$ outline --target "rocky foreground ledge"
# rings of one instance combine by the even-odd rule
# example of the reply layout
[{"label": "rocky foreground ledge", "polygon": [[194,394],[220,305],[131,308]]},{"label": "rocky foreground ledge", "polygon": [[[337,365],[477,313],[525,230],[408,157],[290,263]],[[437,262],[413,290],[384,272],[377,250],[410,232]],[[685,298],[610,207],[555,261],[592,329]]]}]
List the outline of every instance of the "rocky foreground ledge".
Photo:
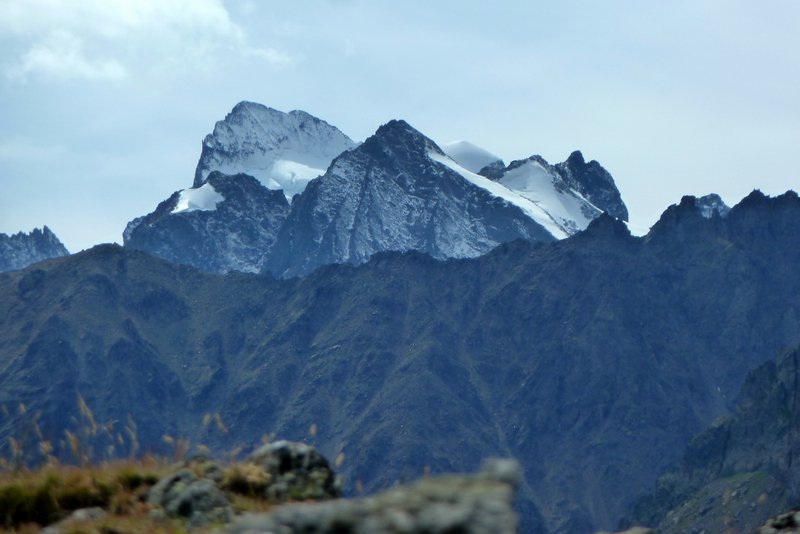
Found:
[{"label": "rocky foreground ledge", "polygon": [[399,486],[373,496],[348,499],[341,498],[340,481],[327,460],[312,447],[302,443],[279,441],[265,445],[243,460],[229,465],[222,465],[209,458],[197,457],[175,464],[162,472],[144,487],[129,510],[138,510],[138,515],[120,514],[113,505],[88,508],[63,508],[65,518],[50,524],[44,531],[50,534],[74,532],[136,532],[140,531],[218,533],[378,533],[450,533],[501,534],[517,532],[518,518],[512,506],[521,471],[516,460],[488,459],[479,473],[471,475],[446,475],[424,478],[412,484]]}]

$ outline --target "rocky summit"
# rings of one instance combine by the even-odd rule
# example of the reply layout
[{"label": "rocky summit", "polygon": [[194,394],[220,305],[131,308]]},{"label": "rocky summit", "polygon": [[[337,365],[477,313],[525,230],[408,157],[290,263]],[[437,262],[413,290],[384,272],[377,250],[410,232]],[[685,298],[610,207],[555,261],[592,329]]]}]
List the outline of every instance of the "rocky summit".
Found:
[{"label": "rocky summit", "polygon": [[574,151],[567,160],[554,166],[567,185],[601,210],[620,220],[628,221],[628,211],[610,173],[594,160],[586,162],[583,155],[580,151]]},{"label": "rocky summit", "polygon": [[268,189],[281,190],[290,201],[294,194],[302,192],[309,181],[324,173],[331,161],[341,153],[355,146],[354,142],[335,127],[303,111],[297,110],[286,113],[253,102],[239,102],[223,121],[217,122],[213,131],[204,139],[200,158],[196,168],[193,188],[201,187],[211,172],[216,171],[232,175],[242,173],[258,178]]},{"label": "rocky summit", "polygon": [[43,229],[35,229],[28,233],[20,232],[10,236],[0,232],[0,272],[22,269],[30,265],[44,260],[69,255],[68,251],[56,236],[48,227],[44,225]]}]

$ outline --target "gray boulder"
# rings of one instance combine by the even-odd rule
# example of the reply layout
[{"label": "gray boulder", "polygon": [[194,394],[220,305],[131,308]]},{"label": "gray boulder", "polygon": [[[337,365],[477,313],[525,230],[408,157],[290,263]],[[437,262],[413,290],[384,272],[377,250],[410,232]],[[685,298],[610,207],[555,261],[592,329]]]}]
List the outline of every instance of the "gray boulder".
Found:
[{"label": "gray boulder", "polygon": [[[188,519],[190,526],[195,527],[215,523],[229,522],[233,516],[233,511],[225,494],[218,488],[213,480],[205,478],[198,478],[190,469],[182,469],[161,479],[150,491],[148,498],[148,502],[161,508],[168,517],[182,517]],[[163,513],[157,510],[156,515]]]},{"label": "gray boulder", "polygon": [[266,498],[275,501],[298,500],[322,500],[340,497],[340,485],[327,460],[312,447],[302,443],[283,441],[278,441],[260,447],[248,457],[247,461],[261,467],[269,477],[269,482],[266,486]]}]

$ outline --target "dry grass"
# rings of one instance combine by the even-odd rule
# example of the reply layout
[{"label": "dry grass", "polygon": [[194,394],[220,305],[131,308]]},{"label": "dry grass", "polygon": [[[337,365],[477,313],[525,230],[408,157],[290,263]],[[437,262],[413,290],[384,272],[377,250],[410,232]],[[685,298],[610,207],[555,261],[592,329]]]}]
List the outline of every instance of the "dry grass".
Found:
[{"label": "dry grass", "polygon": [[[0,532],[37,532],[41,527],[66,518],[75,510],[94,507],[102,508],[108,515],[100,519],[72,524],[68,532],[185,532],[185,525],[179,520],[156,520],[149,516],[151,508],[147,501],[147,495],[151,487],[162,477],[175,470],[173,459],[146,457],[138,460],[118,460],[80,466],[66,465],[53,462],[32,470],[25,469],[0,471]],[[274,504],[267,499],[265,491],[271,478],[262,466],[247,461],[231,463],[222,467],[220,487],[227,492],[235,513],[268,511]],[[180,462],[201,477],[206,476],[208,467],[218,465],[208,460]]]},{"label": "dry grass", "polygon": [[[42,527],[68,517],[74,510],[99,506],[108,514],[98,519],[71,523],[65,532],[75,533],[84,532],[130,533],[134,532],[181,533],[188,531],[185,522],[172,519],[156,519],[150,516],[151,507],[147,502],[148,491],[161,477],[176,469],[172,460],[147,457],[139,460],[121,460],[105,462],[97,465],[71,466],[53,463],[34,470],[23,470],[0,472],[0,534],[14,532],[38,532]],[[227,492],[235,513],[268,511],[273,505],[266,499],[264,491],[269,481],[269,475],[261,467],[249,462],[230,464],[222,469],[222,486]],[[203,463],[190,463],[189,467],[202,477]],[[195,528],[192,532],[204,532]]]},{"label": "dry grass", "polygon": [[46,525],[67,517],[72,511],[83,508],[100,507],[113,515],[124,516],[146,515],[149,510],[146,501],[147,491],[170,468],[167,462],[149,457],[138,460],[121,460],[80,467],[52,463],[35,470],[17,470],[0,473],[0,528],[19,529],[26,525]]}]

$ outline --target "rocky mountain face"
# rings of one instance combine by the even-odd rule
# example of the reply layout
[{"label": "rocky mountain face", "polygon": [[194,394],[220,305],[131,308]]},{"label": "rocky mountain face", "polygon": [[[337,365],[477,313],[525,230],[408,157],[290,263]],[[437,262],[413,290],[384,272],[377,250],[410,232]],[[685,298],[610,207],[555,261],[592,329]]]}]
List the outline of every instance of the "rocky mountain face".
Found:
[{"label": "rocky mountain face", "polygon": [[242,173],[255,177],[269,189],[282,190],[289,201],[296,194],[302,192],[309,181],[323,174],[332,160],[341,153],[355,146],[354,142],[335,127],[303,111],[297,110],[286,113],[255,103],[245,101],[236,105],[223,121],[217,122],[213,132],[204,139],[200,158],[196,169],[193,187],[200,187],[212,171],[233,175]]},{"label": "rocky mountain face", "polygon": [[[540,158],[513,163],[507,170],[498,157],[465,141],[448,144],[445,151],[403,121],[391,121],[359,147],[336,128],[301,111],[286,113],[243,101],[206,137],[192,188],[175,194],[150,215],[131,221],[124,235],[125,244],[169,260],[219,272],[265,269],[280,276],[300,276],[329,263],[362,263],[376,252],[417,250],[441,259],[479,256],[499,244],[520,238],[537,242],[565,238],[586,227],[602,210],[587,200],[587,195],[603,201],[614,181],[596,162],[565,167],[551,166]],[[227,195],[221,209],[175,210],[180,198],[202,197],[208,192],[207,181],[214,171],[231,176],[253,175],[266,189],[283,191],[291,205],[286,216],[279,219],[287,207],[273,196],[260,192],[249,198]],[[241,185],[241,190],[258,191],[250,183]],[[226,231],[235,237],[233,245],[226,240]],[[242,220],[229,216],[236,211]]]},{"label": "rocky mountain face", "polygon": [[640,499],[634,507],[633,520],[652,525],[665,534],[689,532],[722,532],[732,530],[739,532],[753,532],[769,518],[800,504],[800,479],[796,467],[796,460],[800,451],[800,430],[797,425],[800,414],[800,348],[784,354],[775,361],[768,362],[749,373],[739,394],[734,412],[717,420],[707,429],[693,438],[686,450],[680,467],[660,476],[654,492]]},{"label": "rocky mountain face", "polygon": [[[0,401],[9,414],[0,419],[0,443],[14,435],[35,455],[34,420],[55,445],[72,419],[81,420],[79,407],[68,402],[80,393],[99,423],[115,421],[118,429],[134,422],[140,450],[163,449],[162,435],[183,436],[221,451],[254,447],[269,431],[291,440],[313,439],[327,457],[347,456],[341,467],[347,493],[361,486],[372,492],[425,472],[471,471],[487,456],[515,457],[522,463],[519,508],[524,532],[587,532],[612,529],[637,497],[650,490],[659,474],[679,463],[681,452],[693,436],[729,410],[747,372],[800,340],[800,251],[796,246],[800,201],[794,192],[771,199],[755,191],[723,217],[704,218],[691,197],[668,209],[646,238],[631,237],[623,223],[603,215],[574,237],[553,243],[511,242],[475,259],[437,261],[421,253],[378,253],[362,266],[325,266],[303,278],[285,279],[236,273],[220,276],[170,264],[126,247],[104,246],[0,277]],[[197,425],[209,414],[218,414],[225,427]]]},{"label": "rocky mountain face", "polygon": [[18,270],[47,259],[69,255],[68,251],[56,236],[48,227],[44,226],[41,230],[37,228],[28,233],[19,232],[10,236],[0,232],[0,272]]},{"label": "rocky mountain face", "polygon": [[170,198],[160,204],[153,213],[130,222],[124,232],[124,242],[126,247],[147,252],[175,263],[191,265],[210,272],[227,272],[233,270],[243,272],[262,272],[274,245],[276,237],[289,212],[289,205],[282,191],[268,189],[253,177],[245,174],[225,175],[213,170],[206,178],[202,185],[174,193]]},{"label": "rocky mountain face", "polygon": [[436,144],[403,121],[392,121],[382,127],[362,145],[336,158],[324,176],[312,182],[293,203],[291,211],[278,239],[267,269],[279,276],[304,275],[323,265],[343,263],[361,264],[377,252],[417,250],[439,259],[474,257],[485,253],[501,243],[519,239],[534,241],[554,241],[554,236],[540,223],[551,223],[540,208],[519,195],[503,190],[487,179],[460,167],[442,152]]}]

